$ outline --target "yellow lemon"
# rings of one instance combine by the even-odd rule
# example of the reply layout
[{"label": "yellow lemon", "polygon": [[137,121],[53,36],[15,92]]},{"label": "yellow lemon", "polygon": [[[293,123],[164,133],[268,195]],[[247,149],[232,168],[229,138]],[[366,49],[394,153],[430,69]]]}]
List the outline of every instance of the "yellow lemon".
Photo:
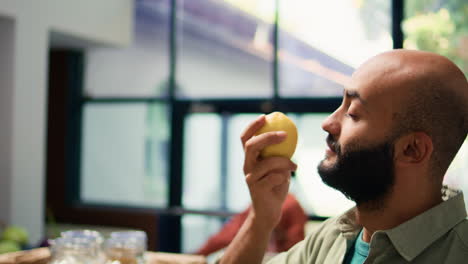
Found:
[{"label": "yellow lemon", "polygon": [[287,135],[286,139],[280,143],[268,146],[261,151],[260,155],[265,158],[266,157],[278,156],[285,157],[290,159],[293,155],[297,144],[297,129],[293,121],[284,114],[280,112],[274,112],[266,115],[266,123],[261,129],[256,132],[256,135],[262,134],[267,132],[280,131],[285,131]]}]

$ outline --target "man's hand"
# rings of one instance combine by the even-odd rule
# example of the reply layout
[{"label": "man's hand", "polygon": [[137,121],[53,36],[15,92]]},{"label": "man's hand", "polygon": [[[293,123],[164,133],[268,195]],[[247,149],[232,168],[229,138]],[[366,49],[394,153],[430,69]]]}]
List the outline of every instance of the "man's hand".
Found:
[{"label": "man's hand", "polygon": [[280,220],[282,205],[288,192],[290,175],[291,171],[296,170],[296,165],[286,158],[280,157],[274,157],[262,159],[260,155],[261,150],[266,146],[278,143],[285,139],[286,135],[284,132],[269,132],[255,136],[255,134],[265,123],[265,116],[261,116],[251,123],[242,134],[241,139],[245,152],[244,171],[252,200],[252,208],[249,215],[234,239],[228,247],[220,262],[223,264],[229,263],[236,264],[240,263],[253,264],[261,263],[269,241],[271,233]]},{"label": "man's hand", "polygon": [[255,136],[255,134],[265,123],[265,116],[262,115],[250,124],[241,135],[241,139],[245,154],[244,171],[252,200],[252,210],[253,224],[266,229],[271,232],[281,219],[281,208],[288,192],[291,171],[295,170],[297,166],[287,158],[281,157],[271,157],[263,159],[260,156],[261,150],[267,146],[279,143],[286,138],[286,132],[269,132]]}]

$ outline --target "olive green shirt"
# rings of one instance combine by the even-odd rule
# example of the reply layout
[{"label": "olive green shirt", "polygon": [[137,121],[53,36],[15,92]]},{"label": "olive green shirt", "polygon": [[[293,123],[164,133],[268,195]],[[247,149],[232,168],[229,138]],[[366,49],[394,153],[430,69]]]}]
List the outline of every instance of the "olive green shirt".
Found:
[{"label": "olive green shirt", "polygon": [[[462,192],[444,187],[443,192],[444,202],[411,219],[392,229],[375,232],[371,237],[369,255],[364,263],[371,263],[375,264],[382,263],[468,263],[468,221]],[[267,264],[333,264],[342,263],[346,252],[351,246],[362,228],[355,220],[355,207],[337,218],[331,218],[326,221],[316,230],[288,251],[280,254],[270,260]]]}]

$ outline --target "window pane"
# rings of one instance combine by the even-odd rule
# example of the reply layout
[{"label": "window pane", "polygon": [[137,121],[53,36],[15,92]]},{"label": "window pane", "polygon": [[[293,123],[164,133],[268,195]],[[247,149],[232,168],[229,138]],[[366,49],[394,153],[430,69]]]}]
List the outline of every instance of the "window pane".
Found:
[{"label": "window pane", "polygon": [[341,96],[344,83],[348,80],[354,69],[367,59],[383,51],[392,49],[390,5],[392,1],[382,0],[354,1],[344,0],[315,1],[303,0],[280,0],[280,25],[281,29],[279,39],[280,81],[280,95],[297,97],[310,96]]},{"label": "window pane", "polygon": [[[452,187],[457,188],[462,190],[464,194],[468,194],[468,177],[465,176],[468,175],[468,138],[467,138],[449,168],[444,179],[444,183]],[[468,195],[463,196],[465,200],[465,204],[468,208]]]},{"label": "window pane", "polygon": [[84,109],[83,140],[81,178],[81,199],[86,202],[126,205],[166,207],[167,202],[167,175],[169,131],[168,126],[168,110],[166,105],[162,104],[87,104]]},{"label": "window pane", "polygon": [[413,0],[411,1],[405,1],[405,20],[403,24],[403,28],[405,36],[404,45],[405,48],[422,50],[434,52],[445,56],[455,62],[464,72],[468,77],[468,2],[465,0],[440,1],[434,0]]},{"label": "window pane", "polygon": [[220,183],[221,177],[221,118],[216,114],[210,114],[202,113],[200,114],[192,114],[186,117],[185,122],[184,147],[183,160],[184,165],[183,170],[183,180],[184,184],[183,191],[183,207],[190,209],[206,209],[210,210],[215,209],[219,209],[221,205]]},{"label": "window pane", "polygon": [[167,89],[165,81],[168,77],[169,62],[168,31],[169,13],[169,0],[139,0],[135,2],[135,7],[134,39],[130,46],[125,48],[95,48],[87,49],[86,56],[86,68],[85,89],[86,93],[92,96],[109,96],[113,97],[136,96],[156,96],[160,97],[167,94]]},{"label": "window pane", "polygon": [[248,124],[260,115],[260,113],[256,114],[237,114],[230,117],[228,124],[228,153],[227,157],[228,161],[227,184],[227,207],[229,211],[240,212],[246,209],[249,205],[251,201],[247,186],[245,182],[245,177],[243,171],[244,153],[240,139],[241,134]]},{"label": "window pane", "polygon": [[193,253],[197,250],[207,241],[209,237],[217,232],[221,229],[222,222],[219,218],[215,217],[204,216],[198,215],[184,215],[182,218],[182,252],[187,253]]},{"label": "window pane", "polygon": [[177,97],[203,97],[207,98],[222,97],[262,97],[271,96],[272,92],[271,80],[272,46],[271,38],[272,30],[272,21],[274,10],[274,1],[248,0],[233,1],[178,0],[178,46],[177,77],[178,86]]},{"label": "window pane", "polygon": [[324,184],[321,179],[317,171],[317,166],[321,160],[325,157],[326,143],[326,133],[321,128],[321,124],[328,114],[305,114],[300,116],[288,115],[293,118],[297,126],[299,138],[297,148],[292,160],[298,164],[298,168],[296,172],[296,178],[291,186],[291,190],[296,196],[305,210],[310,214],[321,216],[336,216],[355,205],[340,192]]}]

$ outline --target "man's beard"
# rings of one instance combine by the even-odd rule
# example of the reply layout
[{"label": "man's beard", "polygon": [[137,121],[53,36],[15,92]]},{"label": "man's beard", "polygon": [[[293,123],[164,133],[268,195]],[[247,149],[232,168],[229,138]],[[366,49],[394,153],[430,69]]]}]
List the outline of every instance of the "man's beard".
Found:
[{"label": "man's beard", "polygon": [[375,146],[369,147],[364,147],[357,144],[352,144],[346,153],[342,153],[341,146],[329,135],[327,140],[332,149],[336,154],[336,162],[330,166],[325,166],[324,160],[318,165],[318,170],[323,182],[329,186],[338,190],[351,200],[355,201],[358,206],[365,206],[373,210],[381,209],[384,205],[384,197],[391,192],[394,182],[393,140],[389,140]]}]

